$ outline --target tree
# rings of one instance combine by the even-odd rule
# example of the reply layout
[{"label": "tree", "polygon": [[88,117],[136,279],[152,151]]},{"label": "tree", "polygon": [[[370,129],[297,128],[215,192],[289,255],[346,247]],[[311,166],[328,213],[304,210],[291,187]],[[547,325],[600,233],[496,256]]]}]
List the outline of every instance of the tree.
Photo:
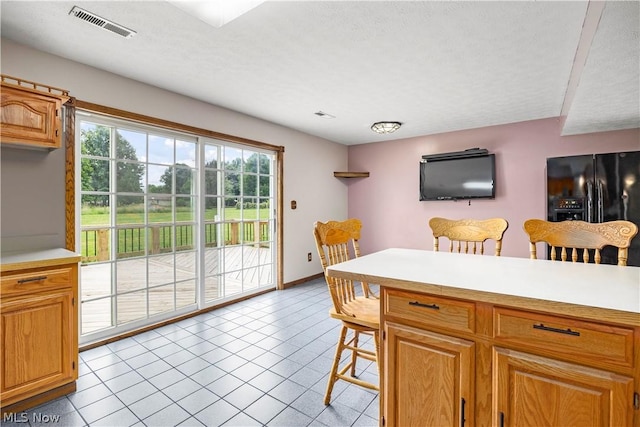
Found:
[{"label": "tree", "polygon": [[165,193],[165,189],[166,190],[164,185],[160,185],[148,184],[147,189],[148,193]]},{"label": "tree", "polygon": [[242,169],[242,158],[234,158],[232,161],[225,162],[224,185],[225,193],[228,197],[225,201],[225,206],[235,206],[238,200],[229,198],[229,196],[240,196],[240,176]]},{"label": "tree", "polygon": [[[269,180],[270,162],[268,156],[255,153],[246,160],[243,181],[243,195],[248,196],[258,196],[267,197],[269,196],[270,184]],[[258,185],[257,183],[258,175],[257,175],[259,167],[260,179]]]},{"label": "tree", "polygon": [[[83,191],[109,192],[109,170],[108,161],[99,159],[94,159],[82,158],[81,163],[81,186]],[[93,130],[88,130],[82,129],[81,134],[81,153],[84,155],[89,155],[101,157],[108,157],[109,145],[109,128],[99,127]],[[91,196],[87,195],[82,199],[92,204],[96,204],[99,196]]]},{"label": "tree", "polygon": [[[83,191],[89,191],[108,192],[110,188],[109,172],[110,128],[105,126],[97,126],[93,129],[81,129],[81,154],[89,156],[93,156],[101,158],[81,158],[81,185]],[[144,175],[144,166],[138,163],[135,150],[128,141],[116,131],[116,150],[117,158],[125,161],[117,161],[117,192],[142,192],[142,179]],[[97,204],[99,200],[104,200],[103,196],[86,195],[82,200],[91,204]],[[133,203],[125,197],[121,197],[117,199],[119,205]]]},{"label": "tree", "polygon": [[[217,160],[212,160],[205,164],[205,168],[210,169],[205,172],[205,190],[207,195],[214,195],[218,194],[218,171],[211,170],[218,167]],[[217,208],[217,199],[212,197],[206,197],[205,200],[205,209],[213,209]]]},{"label": "tree", "polygon": [[[192,169],[188,165],[177,163],[175,169],[175,194],[192,194]],[[168,168],[160,179],[164,183],[168,193],[171,194],[172,183],[171,180],[171,168]]]},{"label": "tree", "polygon": [[[162,191],[158,191],[168,194],[185,194],[189,195],[192,194],[192,169],[187,165],[178,163],[175,168],[173,167],[168,167],[160,178],[160,180],[163,184],[163,186],[157,186],[157,189],[162,189]],[[187,205],[187,201],[183,198],[179,198],[177,204],[181,206]],[[172,191],[173,185],[173,176],[175,172],[175,192]]]}]

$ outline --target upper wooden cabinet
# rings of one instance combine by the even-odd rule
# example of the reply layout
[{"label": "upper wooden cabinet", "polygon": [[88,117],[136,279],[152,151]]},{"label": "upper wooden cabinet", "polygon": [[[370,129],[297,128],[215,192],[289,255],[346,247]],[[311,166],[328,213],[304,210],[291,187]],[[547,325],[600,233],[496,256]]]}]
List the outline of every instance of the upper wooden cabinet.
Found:
[{"label": "upper wooden cabinet", "polygon": [[68,91],[2,75],[2,84],[0,114],[0,143],[9,144],[26,148],[36,148],[53,149],[61,147],[61,143],[63,130],[62,125],[62,105],[69,100]]}]

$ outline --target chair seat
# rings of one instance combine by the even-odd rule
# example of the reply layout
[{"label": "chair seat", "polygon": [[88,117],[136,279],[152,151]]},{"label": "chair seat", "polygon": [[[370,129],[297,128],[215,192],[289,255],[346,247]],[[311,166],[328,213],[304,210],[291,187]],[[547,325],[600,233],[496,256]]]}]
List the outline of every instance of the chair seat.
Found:
[{"label": "chair seat", "polygon": [[[376,299],[362,297],[358,297],[343,305],[344,313],[337,313],[333,307],[329,313],[332,318],[338,319],[348,323],[362,326],[374,329],[379,329],[380,309],[380,300]],[[352,313],[356,315],[350,315],[345,313]]]}]

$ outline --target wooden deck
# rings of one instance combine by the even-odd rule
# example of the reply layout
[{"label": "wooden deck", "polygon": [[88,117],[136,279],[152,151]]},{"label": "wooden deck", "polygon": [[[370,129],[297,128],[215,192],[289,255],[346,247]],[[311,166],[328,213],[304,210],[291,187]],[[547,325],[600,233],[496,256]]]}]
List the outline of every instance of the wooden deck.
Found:
[{"label": "wooden deck", "polygon": [[[144,258],[123,259],[116,262],[116,297],[108,297],[112,292],[112,263],[94,263],[81,266],[80,279],[80,292],[82,303],[81,314],[82,334],[88,333],[118,325],[145,319],[152,316],[173,311],[196,303],[197,275],[197,252],[192,251],[167,254]],[[205,304],[255,289],[266,287],[275,286],[275,272],[270,249],[250,246],[235,246],[223,248],[205,248],[204,274]],[[113,301],[117,305],[117,316],[114,311]]]}]

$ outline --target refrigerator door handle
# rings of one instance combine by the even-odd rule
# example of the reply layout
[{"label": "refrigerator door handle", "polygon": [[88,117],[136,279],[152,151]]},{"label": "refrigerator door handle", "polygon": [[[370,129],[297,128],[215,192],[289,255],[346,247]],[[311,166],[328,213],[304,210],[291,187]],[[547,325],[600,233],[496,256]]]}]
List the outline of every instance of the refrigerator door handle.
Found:
[{"label": "refrigerator door handle", "polygon": [[593,222],[593,200],[594,196],[593,191],[593,184],[591,181],[587,181],[586,183],[587,197],[587,222]]},{"label": "refrigerator door handle", "polygon": [[601,180],[597,180],[597,209],[598,207],[597,216],[597,221],[598,223],[603,222],[604,216],[603,195],[603,184]]}]

